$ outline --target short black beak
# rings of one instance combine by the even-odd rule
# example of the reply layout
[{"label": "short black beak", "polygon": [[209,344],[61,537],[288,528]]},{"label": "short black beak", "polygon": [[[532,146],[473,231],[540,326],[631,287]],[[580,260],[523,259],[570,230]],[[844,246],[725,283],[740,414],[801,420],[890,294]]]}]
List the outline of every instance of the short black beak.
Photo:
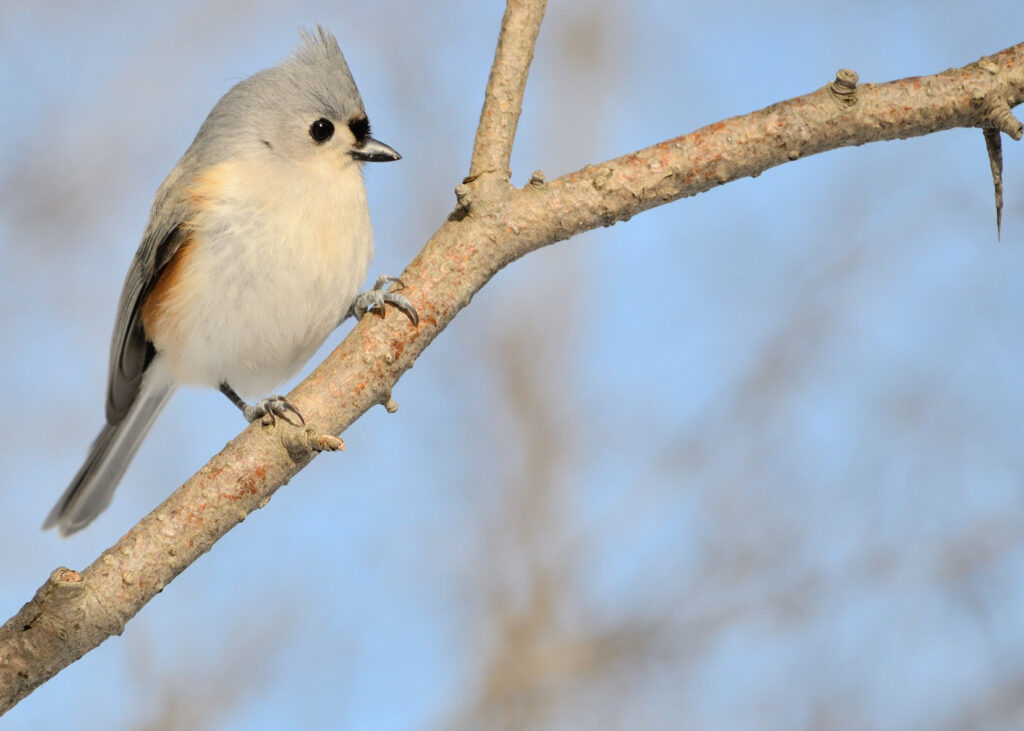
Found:
[{"label": "short black beak", "polygon": [[369,162],[382,162],[395,161],[401,159],[401,155],[395,150],[389,146],[371,137],[366,137],[362,142],[357,144],[350,152],[351,157],[358,161]]}]

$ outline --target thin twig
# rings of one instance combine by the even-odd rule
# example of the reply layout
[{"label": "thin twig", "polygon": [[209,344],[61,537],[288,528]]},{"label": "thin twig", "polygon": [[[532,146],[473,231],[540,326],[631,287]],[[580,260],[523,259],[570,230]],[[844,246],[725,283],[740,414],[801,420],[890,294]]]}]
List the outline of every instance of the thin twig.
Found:
[{"label": "thin twig", "polygon": [[529,69],[532,62],[535,43],[546,8],[546,0],[509,0],[503,20],[476,136],[470,169],[469,179],[475,178],[486,172],[497,172],[507,179],[512,149],[522,104]]}]

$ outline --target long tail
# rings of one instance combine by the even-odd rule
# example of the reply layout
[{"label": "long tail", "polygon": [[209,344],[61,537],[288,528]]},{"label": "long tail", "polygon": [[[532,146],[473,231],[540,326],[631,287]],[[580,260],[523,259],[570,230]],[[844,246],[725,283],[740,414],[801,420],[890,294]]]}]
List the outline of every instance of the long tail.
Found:
[{"label": "long tail", "polygon": [[136,399],[124,419],[115,425],[107,424],[95,440],[86,461],[49,514],[43,525],[44,530],[59,526],[59,533],[63,538],[85,527],[109,505],[114,491],[146,434],[175,389],[173,384],[159,378],[146,378]]}]

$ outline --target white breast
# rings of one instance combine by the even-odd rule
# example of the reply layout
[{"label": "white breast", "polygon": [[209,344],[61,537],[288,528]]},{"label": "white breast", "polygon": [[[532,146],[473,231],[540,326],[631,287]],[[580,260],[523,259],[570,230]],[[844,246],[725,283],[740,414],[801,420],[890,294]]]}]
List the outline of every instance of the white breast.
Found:
[{"label": "white breast", "polygon": [[365,278],[374,249],[364,183],[356,163],[320,174],[297,174],[296,168],[244,162],[220,165],[199,180],[195,190],[199,213],[194,224],[194,246],[175,292],[173,307],[179,322],[174,342],[154,343],[166,357],[173,377],[180,382],[216,387],[224,381],[246,398],[264,396],[295,373],[324,341],[346,313]]}]

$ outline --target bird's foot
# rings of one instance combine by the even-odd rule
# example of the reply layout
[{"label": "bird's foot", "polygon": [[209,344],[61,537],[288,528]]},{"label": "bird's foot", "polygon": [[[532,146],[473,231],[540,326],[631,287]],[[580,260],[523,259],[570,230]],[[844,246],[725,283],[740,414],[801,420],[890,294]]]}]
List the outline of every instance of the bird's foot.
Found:
[{"label": "bird's foot", "polygon": [[349,314],[359,320],[370,311],[378,311],[383,318],[385,311],[386,305],[391,305],[404,314],[414,326],[418,325],[418,314],[416,310],[406,297],[394,291],[384,291],[384,287],[392,283],[396,284],[399,290],[405,287],[401,279],[387,275],[380,275],[372,288],[361,293],[357,296],[350,309]]},{"label": "bird's foot", "polygon": [[263,399],[255,404],[242,406],[242,411],[244,418],[251,423],[259,419],[264,426],[274,425],[278,417],[296,427],[306,425],[301,413],[286,399],[278,394]]}]

